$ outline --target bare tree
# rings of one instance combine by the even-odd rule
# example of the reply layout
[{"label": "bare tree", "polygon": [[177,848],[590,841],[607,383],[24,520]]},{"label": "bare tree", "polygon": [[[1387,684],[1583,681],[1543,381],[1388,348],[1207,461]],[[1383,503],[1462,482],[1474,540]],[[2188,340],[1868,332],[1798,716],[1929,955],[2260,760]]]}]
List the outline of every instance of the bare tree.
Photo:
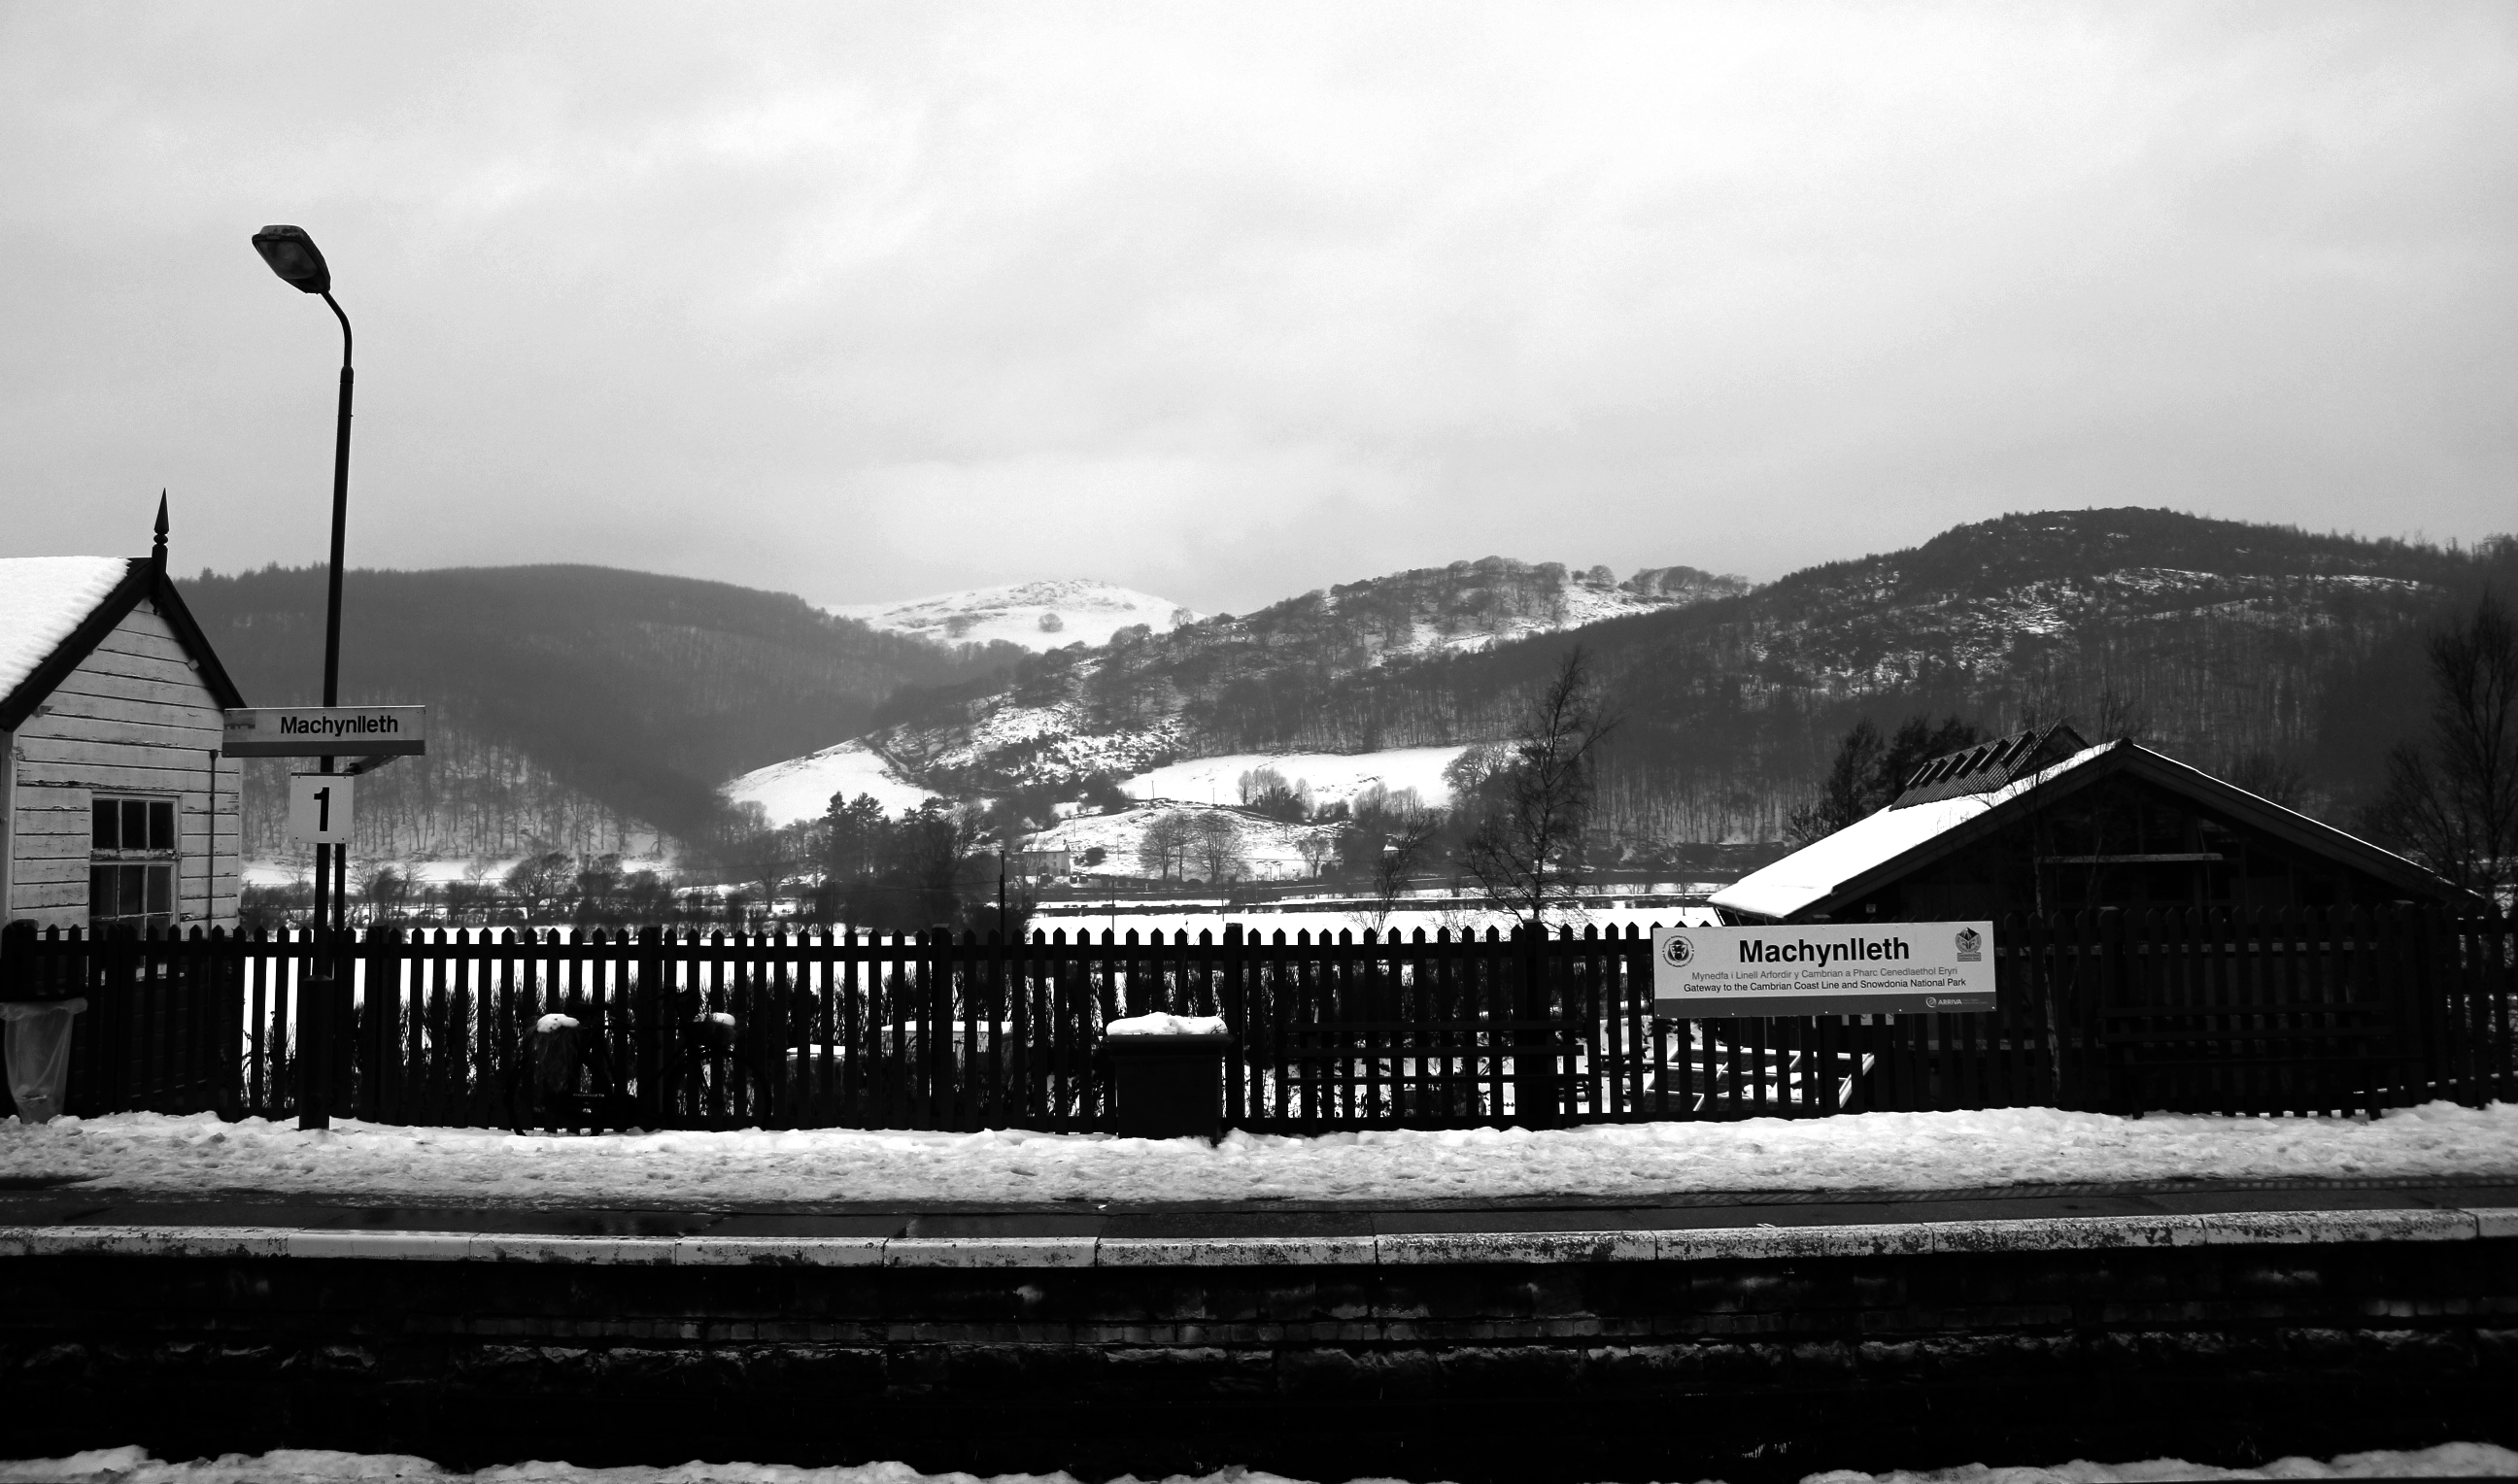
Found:
[{"label": "bare tree", "polygon": [[1138,861],[1143,871],[1159,879],[1166,879],[1185,867],[1192,844],[1193,832],[1190,817],[1185,811],[1173,810],[1158,816],[1148,823],[1138,847]]},{"label": "bare tree", "polygon": [[1192,826],[1191,855],[1204,870],[1204,879],[1210,882],[1222,882],[1237,878],[1246,867],[1243,831],[1239,822],[1227,812],[1209,811],[1195,816]]},{"label": "bare tree", "polygon": [[2518,630],[2495,594],[2487,591],[2469,616],[2431,634],[2426,649],[2435,694],[2428,744],[2401,743],[2388,757],[2388,784],[2377,807],[2377,828],[2453,883],[2498,901],[2518,882]]},{"label": "bare tree", "polygon": [[1597,753],[1621,720],[1608,711],[1583,646],[1571,647],[1555,673],[1530,704],[1510,744],[1510,756],[1484,781],[1475,799],[1462,801],[1475,813],[1462,849],[1462,864],[1491,899],[1528,927],[1543,926],[1548,909],[1569,903],[1582,871],[1584,840],[1595,801]]},{"label": "bare tree", "polygon": [[1866,718],[1858,721],[1843,738],[1816,800],[1794,810],[1787,820],[1787,835],[1796,846],[1809,844],[1889,805],[1898,795],[1913,773],[1930,759],[1984,740],[1981,730],[1954,714],[1936,724],[1926,714],[1911,715],[1893,734],[1886,737]]},{"label": "bare tree", "polygon": [[1320,875],[1325,864],[1338,851],[1338,830],[1333,827],[1317,827],[1307,830],[1296,839],[1295,847],[1304,862],[1310,875],[1316,878]]},{"label": "bare tree", "polygon": [[1378,853],[1368,865],[1370,898],[1369,915],[1375,928],[1384,928],[1406,893],[1427,849],[1444,825],[1440,815],[1429,811],[1412,810],[1386,818],[1378,834],[1381,841]]}]

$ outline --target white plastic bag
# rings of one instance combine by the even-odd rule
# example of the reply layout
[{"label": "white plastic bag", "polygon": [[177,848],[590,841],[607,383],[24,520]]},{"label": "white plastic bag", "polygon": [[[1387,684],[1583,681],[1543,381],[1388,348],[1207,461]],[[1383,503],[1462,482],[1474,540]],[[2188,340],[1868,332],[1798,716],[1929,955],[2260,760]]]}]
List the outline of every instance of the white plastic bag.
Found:
[{"label": "white plastic bag", "polygon": [[59,1114],[65,1086],[73,1018],[87,1007],[83,997],[57,1000],[0,1002],[0,1022],[5,1022],[5,1060],[10,1091],[22,1120],[30,1124],[47,1123]]}]

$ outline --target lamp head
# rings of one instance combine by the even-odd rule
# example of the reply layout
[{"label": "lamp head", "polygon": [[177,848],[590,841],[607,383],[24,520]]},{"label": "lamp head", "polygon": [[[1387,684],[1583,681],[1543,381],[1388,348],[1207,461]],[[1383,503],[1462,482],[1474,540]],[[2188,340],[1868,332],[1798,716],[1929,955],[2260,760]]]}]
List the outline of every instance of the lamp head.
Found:
[{"label": "lamp head", "polygon": [[321,252],[308,233],[297,226],[268,226],[253,235],[252,242],[257,251],[280,277],[306,293],[321,294],[328,292],[330,281],[328,268]]}]

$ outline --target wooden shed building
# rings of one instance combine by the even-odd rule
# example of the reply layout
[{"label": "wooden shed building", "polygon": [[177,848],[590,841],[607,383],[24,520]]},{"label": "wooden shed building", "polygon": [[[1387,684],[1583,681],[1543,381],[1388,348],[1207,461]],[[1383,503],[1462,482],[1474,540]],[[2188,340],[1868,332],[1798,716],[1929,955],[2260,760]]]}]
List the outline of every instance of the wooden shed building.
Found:
[{"label": "wooden shed building", "polygon": [[2064,723],[2016,734],[1933,759],[1916,770],[1892,804],[1715,893],[1710,904],[1736,921],[1846,921],[1870,918],[1969,919],[2096,909],[2350,907],[2410,902],[2477,909],[2483,904],[2413,862],[2127,740],[2090,746]]},{"label": "wooden shed building", "polygon": [[147,558],[65,557],[0,559],[0,921],[63,927],[155,930],[237,925],[240,862],[239,763],[221,758],[222,708],[243,703],[166,574],[166,514],[161,500],[154,552]]}]

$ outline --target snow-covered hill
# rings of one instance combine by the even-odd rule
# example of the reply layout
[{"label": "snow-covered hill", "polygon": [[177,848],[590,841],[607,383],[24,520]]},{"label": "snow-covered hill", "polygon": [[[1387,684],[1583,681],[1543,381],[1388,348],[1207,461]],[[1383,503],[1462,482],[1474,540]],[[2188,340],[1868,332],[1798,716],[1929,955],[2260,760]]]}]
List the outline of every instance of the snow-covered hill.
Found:
[{"label": "snow-covered hill", "polygon": [[1141,623],[1159,635],[1203,615],[1154,595],[1092,579],[1054,579],[943,594],[899,603],[832,606],[826,610],[835,615],[859,620],[877,629],[913,635],[949,645],[1005,642],[1036,652],[1081,642],[1094,648],[1107,643],[1117,631]]},{"label": "snow-covered hill", "polygon": [[834,793],[850,798],[869,793],[891,815],[914,810],[934,793],[898,777],[885,758],[861,741],[851,741],[808,755],[773,764],[739,777],[724,786],[725,795],[735,806],[756,802],[762,808],[770,825],[780,827],[823,816]]}]

